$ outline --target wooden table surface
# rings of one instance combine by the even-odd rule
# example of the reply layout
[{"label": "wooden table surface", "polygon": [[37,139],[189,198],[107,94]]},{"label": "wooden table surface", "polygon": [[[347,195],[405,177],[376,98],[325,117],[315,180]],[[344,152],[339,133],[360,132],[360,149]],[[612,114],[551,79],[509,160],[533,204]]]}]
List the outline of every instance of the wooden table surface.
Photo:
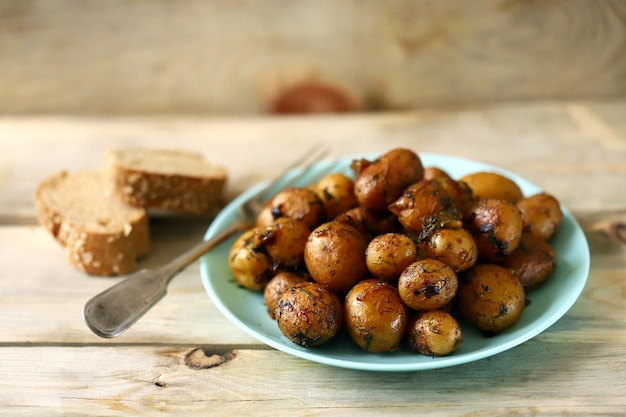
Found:
[{"label": "wooden table surface", "polygon": [[[488,107],[370,115],[275,118],[194,118],[172,117],[132,118],[0,117],[0,398],[0,414],[17,415],[271,415],[275,416],[432,415],[450,416],[551,415],[624,415],[626,408],[626,101],[580,102],[495,105]],[[221,314],[202,288],[198,264],[191,265],[171,283],[168,296],[125,334],[115,339],[101,339],[90,332],[82,320],[82,307],[89,298],[121,279],[84,276],[67,263],[64,252],[35,221],[33,195],[36,184],[54,172],[100,166],[105,148],[120,143],[196,150],[227,167],[230,177],[227,192],[229,198],[272,174],[313,143],[328,143],[336,156],[367,152],[382,152],[402,145],[418,152],[438,152],[482,161],[511,170],[553,193],[572,212],[583,227],[591,248],[591,272],[582,296],[562,319],[530,341],[490,358],[448,368],[406,373],[368,372],[331,367],[296,358],[266,346],[239,329]],[[206,219],[162,217],[152,219],[154,251],[141,264],[152,265],[177,254],[201,238],[210,222]]]}]

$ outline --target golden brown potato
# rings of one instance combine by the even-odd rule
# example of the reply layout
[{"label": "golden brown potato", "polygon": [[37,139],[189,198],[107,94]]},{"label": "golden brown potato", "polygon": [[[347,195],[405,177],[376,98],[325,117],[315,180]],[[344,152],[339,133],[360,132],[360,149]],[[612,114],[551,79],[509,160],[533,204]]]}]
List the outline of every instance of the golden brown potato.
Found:
[{"label": "golden brown potato", "polygon": [[271,200],[268,200],[262,209],[257,216],[256,221],[256,226],[261,227],[267,227],[271,225],[275,220],[275,219],[272,213],[272,209]]},{"label": "golden brown potato", "polygon": [[499,265],[511,270],[519,280],[527,292],[538,287],[552,275],[556,267],[556,252],[548,243],[535,235],[524,233],[517,248],[513,253],[502,260]]},{"label": "golden brown potato", "polygon": [[263,235],[265,228],[256,227],[248,230],[238,237],[230,248],[228,260],[229,267],[236,281],[243,287],[255,291],[261,291],[274,274],[272,261],[268,255],[264,253],[263,242]]},{"label": "golden brown potato", "polygon": [[389,210],[397,216],[398,220],[404,228],[418,235],[424,232],[424,230],[449,225],[461,226],[461,214],[455,208],[451,199],[445,190],[438,182],[426,180],[422,180],[407,187],[399,198],[389,205]]},{"label": "golden brown potato", "polygon": [[312,231],[306,243],[304,254],[305,264],[313,280],[332,291],[336,293],[346,292],[351,288],[368,273],[365,256],[366,242],[362,234],[355,228],[347,224],[336,221],[332,221],[323,224]]},{"label": "golden brown potato", "polygon": [[309,188],[290,187],[281,191],[271,199],[271,212],[274,218],[287,217],[303,221],[311,230],[320,225],[325,219],[325,211],[322,202],[315,191]]},{"label": "golden brown potato", "polygon": [[476,199],[481,199],[488,198],[499,199],[516,202],[523,198],[523,194],[519,186],[511,179],[503,175],[493,172],[476,172],[460,177],[458,181],[466,184],[471,188],[473,195]]},{"label": "golden brown potato", "polygon": [[479,254],[479,258],[483,259],[489,262],[494,262],[498,261],[514,252],[520,241],[523,229],[523,223],[521,213],[515,204],[509,201],[496,199],[483,199],[476,204],[466,222],[466,226],[474,238]]},{"label": "golden brown potato", "polygon": [[341,328],[343,321],[343,306],[337,295],[316,283],[312,282],[303,282],[294,285],[288,290],[283,293],[276,303],[274,313],[278,327],[283,334],[294,343],[307,347],[313,347],[321,345],[332,339]]},{"label": "golden brown potato", "polygon": [[424,168],[423,179],[431,180],[442,177],[445,178],[452,179],[452,177],[444,170],[438,167],[430,166]]},{"label": "golden brown potato", "polygon": [[423,166],[419,157],[415,152],[407,149],[397,148],[386,153],[379,158],[372,162],[366,161],[354,161],[352,165],[356,175],[355,186],[355,195],[359,206],[363,207],[378,213],[384,213],[388,211],[388,205],[397,199],[407,186],[423,178]]},{"label": "golden brown potato", "polygon": [[416,245],[407,235],[396,233],[387,233],[374,237],[369,243],[366,250],[366,261],[368,269],[376,278],[387,281],[395,280],[399,277],[403,270],[417,259],[417,249]]},{"label": "golden brown potato", "polygon": [[280,267],[295,268],[304,264],[304,249],[308,238],[311,232],[309,228],[303,221],[286,217],[282,217],[274,221],[271,226],[266,228],[263,237],[263,245],[273,262],[275,267]]},{"label": "golden brown potato", "polygon": [[430,310],[418,313],[409,320],[408,331],[408,343],[411,349],[422,354],[430,356],[444,356],[453,353],[461,344],[463,340],[461,328],[456,319],[448,312],[441,310]]},{"label": "golden brown potato", "polygon": [[458,299],[458,309],[467,321],[481,330],[491,333],[497,333],[510,327],[517,322],[525,307],[525,292],[523,286],[511,271],[501,266],[493,264],[478,264],[463,273],[460,279],[457,295]]},{"label": "golden brown potato", "polygon": [[407,311],[399,296],[396,288],[388,283],[374,279],[367,279],[356,284],[348,293],[345,300],[345,316],[346,327],[351,338],[356,344],[366,351],[371,352],[389,352],[397,349],[405,333],[407,318]]},{"label": "golden brown potato", "polygon": [[370,232],[363,216],[361,207],[355,207],[344,212],[336,216],[333,220],[343,224],[346,224],[353,227],[359,231],[367,240],[369,240]]},{"label": "golden brown potato", "polygon": [[457,273],[467,269],[476,263],[478,256],[478,249],[471,233],[463,228],[438,228],[431,233],[420,243],[419,247],[425,257],[439,260],[449,266]]},{"label": "golden brown potato", "polygon": [[265,287],[263,292],[265,304],[266,304],[269,316],[273,319],[275,319],[274,310],[277,302],[284,292],[292,288],[295,284],[308,281],[310,280],[308,276],[285,271],[278,271],[270,280]]},{"label": "golden brown potato", "polygon": [[441,175],[434,178],[431,181],[439,184],[446,192],[452,201],[452,203],[456,209],[460,212],[463,218],[468,218],[472,208],[476,202],[476,198],[474,196],[470,187],[465,183],[456,181],[448,176]]},{"label": "golden brown potato", "polygon": [[563,214],[558,200],[552,195],[545,193],[539,193],[523,199],[517,202],[517,206],[521,212],[524,226],[524,231],[540,238],[545,241],[549,241],[556,233],[561,226]]},{"label": "golden brown potato", "polygon": [[427,258],[416,261],[407,267],[400,276],[398,283],[398,288],[401,299],[408,307],[414,310],[428,310],[441,308],[453,299],[457,292],[458,282],[457,276],[451,268],[442,262],[434,259]]},{"label": "golden brown potato", "polygon": [[401,230],[401,226],[396,216],[388,212],[384,214],[377,213],[362,207],[358,207],[360,215],[368,231],[376,235],[391,232],[395,232]]},{"label": "golden brown potato", "polygon": [[347,176],[341,173],[333,173],[326,176],[319,181],[315,188],[318,195],[324,206],[326,219],[331,220],[340,214],[358,205],[354,193],[354,181]]}]

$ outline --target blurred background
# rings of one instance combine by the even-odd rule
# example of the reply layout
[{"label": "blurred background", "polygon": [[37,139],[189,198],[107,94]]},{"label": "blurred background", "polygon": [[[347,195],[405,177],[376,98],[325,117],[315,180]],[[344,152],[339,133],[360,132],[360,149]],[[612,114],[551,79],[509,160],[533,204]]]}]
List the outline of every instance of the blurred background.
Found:
[{"label": "blurred background", "polygon": [[626,0],[320,0],[316,1],[206,0],[103,0],[0,0],[0,115],[77,114],[120,115],[179,114],[208,115],[251,115],[323,112],[372,112],[549,99],[608,99],[626,96]]}]

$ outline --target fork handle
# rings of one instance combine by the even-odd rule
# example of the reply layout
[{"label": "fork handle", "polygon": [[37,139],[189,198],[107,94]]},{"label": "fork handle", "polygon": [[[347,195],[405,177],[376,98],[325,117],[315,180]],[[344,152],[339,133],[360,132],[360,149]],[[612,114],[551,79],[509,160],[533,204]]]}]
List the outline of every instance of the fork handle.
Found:
[{"label": "fork handle", "polygon": [[83,315],[87,326],[97,335],[104,338],[111,338],[116,337],[123,333],[135,323],[161,299],[165,296],[169,281],[187,266],[231,236],[245,228],[245,224],[235,222],[208,240],[202,241],[171,261],[156,269],[143,269],[131,275],[90,299],[84,306]]}]

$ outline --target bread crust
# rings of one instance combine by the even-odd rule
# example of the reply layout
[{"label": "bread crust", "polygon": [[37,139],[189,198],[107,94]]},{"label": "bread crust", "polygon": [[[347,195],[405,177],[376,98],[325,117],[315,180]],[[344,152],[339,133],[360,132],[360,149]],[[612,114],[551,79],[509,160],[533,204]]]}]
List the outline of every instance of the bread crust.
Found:
[{"label": "bread crust", "polygon": [[[107,150],[104,163],[104,175],[105,193],[136,207],[194,214],[215,214],[223,205],[223,191],[227,177],[224,168],[207,163],[200,154],[173,150],[161,150],[134,148],[116,148]],[[148,160],[158,158],[164,163],[160,166],[146,166],[141,164],[141,159]],[[197,166],[197,170],[192,172],[182,169],[185,164]]]},{"label": "bread crust", "polygon": [[[105,276],[126,274],[134,271],[137,266],[136,259],[151,252],[148,219],[145,210],[127,206],[104,196],[102,190],[102,178],[99,172],[86,171],[70,174],[64,170],[44,180],[38,187],[35,194],[35,203],[38,222],[66,249],[70,263],[87,274]],[[67,191],[74,190],[73,194]]]}]

